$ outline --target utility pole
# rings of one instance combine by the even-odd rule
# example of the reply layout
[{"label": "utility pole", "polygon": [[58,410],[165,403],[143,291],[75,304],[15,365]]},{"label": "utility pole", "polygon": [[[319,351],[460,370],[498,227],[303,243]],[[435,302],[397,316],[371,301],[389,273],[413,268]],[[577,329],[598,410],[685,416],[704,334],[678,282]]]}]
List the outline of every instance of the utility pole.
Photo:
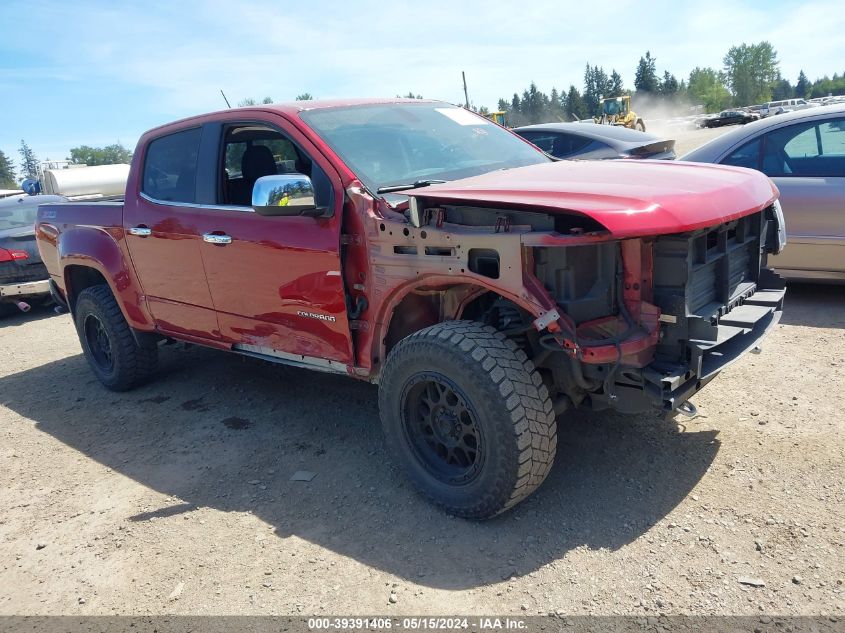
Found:
[{"label": "utility pole", "polygon": [[463,72],[462,70],[463,87],[465,95],[465,105],[466,109],[470,109],[470,105],[468,97],[467,86],[464,70]]}]

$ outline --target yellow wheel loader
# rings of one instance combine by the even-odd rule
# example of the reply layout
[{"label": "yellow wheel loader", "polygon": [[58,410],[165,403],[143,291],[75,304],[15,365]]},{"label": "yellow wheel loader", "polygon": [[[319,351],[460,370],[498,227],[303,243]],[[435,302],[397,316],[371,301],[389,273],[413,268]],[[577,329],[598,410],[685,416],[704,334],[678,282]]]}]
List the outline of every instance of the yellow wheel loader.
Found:
[{"label": "yellow wheel loader", "polygon": [[490,112],[485,116],[492,121],[504,127],[509,127],[507,123],[506,112],[504,111],[496,111]]},{"label": "yellow wheel loader", "polygon": [[642,118],[632,111],[630,105],[631,96],[618,96],[620,97],[600,98],[600,113],[595,119],[595,123],[610,125],[617,125],[645,132],[645,124]]}]

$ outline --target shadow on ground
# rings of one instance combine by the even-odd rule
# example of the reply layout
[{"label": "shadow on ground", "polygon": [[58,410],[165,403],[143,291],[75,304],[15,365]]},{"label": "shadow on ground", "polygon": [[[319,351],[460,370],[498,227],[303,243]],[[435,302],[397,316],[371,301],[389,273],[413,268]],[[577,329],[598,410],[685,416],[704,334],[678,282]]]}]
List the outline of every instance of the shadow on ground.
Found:
[{"label": "shadow on ground", "polygon": [[0,306],[0,329],[8,327],[16,327],[32,321],[39,321],[51,318],[56,316],[53,305],[33,305],[30,311],[26,313],[22,312],[15,307],[7,304]]},{"label": "shadow on ground", "polygon": [[789,282],[787,290],[784,313],[781,322],[786,325],[794,325],[825,328],[838,328],[845,329],[845,285],[829,284],[812,284]]},{"label": "shadow on ground", "polygon": [[[675,507],[698,482],[712,462],[719,446],[715,431],[685,431],[657,416],[588,415],[575,412],[560,421],[557,463],[545,485],[526,502],[504,516],[482,524],[449,517],[417,496],[384,451],[378,419],[375,387],[343,377],[281,367],[210,350],[166,348],[162,355],[162,371],[155,382],[125,395],[107,392],[94,380],[81,354],[5,377],[0,384],[0,402],[63,443],[143,485],[180,499],[161,508],[138,508],[115,517],[115,521],[173,517],[203,506],[223,511],[250,511],[274,527],[279,537],[295,536],[419,584],[443,588],[468,588],[527,574],[579,547],[618,549],[640,536]],[[299,469],[318,473],[312,482],[292,482],[289,477]]]}]

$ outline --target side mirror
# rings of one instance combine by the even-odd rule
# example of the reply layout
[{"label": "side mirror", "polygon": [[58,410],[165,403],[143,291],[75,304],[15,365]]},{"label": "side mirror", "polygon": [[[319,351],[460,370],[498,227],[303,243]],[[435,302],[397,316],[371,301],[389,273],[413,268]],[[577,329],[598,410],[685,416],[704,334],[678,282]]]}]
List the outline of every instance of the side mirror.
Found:
[{"label": "side mirror", "polygon": [[299,215],[320,216],[324,215],[326,210],[316,206],[312,181],[309,177],[302,174],[293,174],[271,175],[258,178],[254,184],[252,196],[252,205],[257,214],[268,216],[295,216]]}]

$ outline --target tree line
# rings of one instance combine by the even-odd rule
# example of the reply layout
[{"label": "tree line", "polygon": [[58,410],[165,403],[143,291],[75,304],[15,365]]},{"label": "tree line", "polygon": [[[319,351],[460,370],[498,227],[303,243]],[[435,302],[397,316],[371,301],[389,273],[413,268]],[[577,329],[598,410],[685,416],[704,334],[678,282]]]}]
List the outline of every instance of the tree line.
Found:
[{"label": "tree line", "polygon": [[[717,112],[730,107],[740,107],[796,97],[811,98],[845,94],[845,72],[810,82],[802,69],[795,84],[782,76],[776,50],[768,41],[732,46],[724,56],[722,68],[695,67],[688,77],[679,79],[668,70],[658,71],[657,58],[648,51],[640,58],[635,70],[632,89],[625,86],[621,75],[614,67],[609,74],[602,67],[586,64],[582,89],[571,84],[567,90],[558,91],[555,87],[547,94],[539,90],[534,81],[521,93],[514,93],[511,99],[498,99],[498,110],[507,112],[509,123],[514,126],[555,121],[571,121],[598,115],[600,98],[628,95],[659,101],[703,106],[706,112]],[[483,107],[476,110],[485,114],[489,111]]]}]

